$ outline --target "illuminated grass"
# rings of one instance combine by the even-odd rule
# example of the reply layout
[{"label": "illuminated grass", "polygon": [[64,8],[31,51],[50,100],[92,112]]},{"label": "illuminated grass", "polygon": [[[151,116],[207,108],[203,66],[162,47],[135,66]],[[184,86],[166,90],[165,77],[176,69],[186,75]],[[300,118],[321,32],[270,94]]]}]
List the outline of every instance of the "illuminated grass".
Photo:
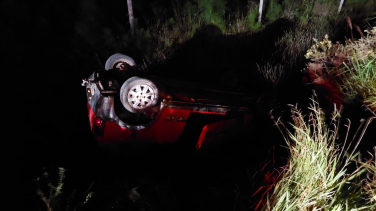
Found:
[{"label": "illuminated grass", "polygon": [[348,45],[353,49],[352,51],[353,55],[350,59],[349,65],[345,65],[345,68],[343,68],[341,73],[345,76],[343,89],[351,98],[356,94],[361,95],[364,99],[364,103],[368,106],[374,111],[376,111],[376,28],[375,26],[371,32],[370,30],[367,38],[361,39],[357,41],[352,42]]},{"label": "illuminated grass", "polygon": [[[302,210],[306,211],[317,210],[373,210],[376,208],[375,193],[375,163],[370,160],[365,162],[354,171],[349,172],[351,163],[361,163],[354,160],[359,154],[345,150],[345,145],[340,148],[335,142],[338,130],[336,123],[339,117],[338,110],[334,113],[331,124],[328,126],[325,122],[324,115],[316,101],[312,100],[311,111],[307,119],[296,106],[292,106],[293,132],[287,129],[279,119],[276,122],[282,133],[281,125],[286,129],[287,135],[285,138],[289,151],[290,155],[288,164],[279,171],[279,181],[275,184],[273,191],[270,191],[268,195],[261,200],[257,209],[266,211],[293,210]],[[367,170],[369,175],[364,187],[362,184],[361,178],[367,174]]]}]

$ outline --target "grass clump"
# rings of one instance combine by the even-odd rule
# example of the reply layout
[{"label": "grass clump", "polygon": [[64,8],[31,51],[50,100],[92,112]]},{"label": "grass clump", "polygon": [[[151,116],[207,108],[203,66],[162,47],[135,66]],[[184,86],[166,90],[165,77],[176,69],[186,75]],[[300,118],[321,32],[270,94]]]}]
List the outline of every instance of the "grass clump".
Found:
[{"label": "grass clump", "polygon": [[[372,203],[376,203],[376,160],[375,160],[374,160],[367,163],[361,163],[367,168],[368,172],[367,171],[368,175],[367,180],[365,180],[365,183],[364,188],[366,191],[369,197],[368,196],[368,200],[372,202]],[[375,159],[376,159],[376,148],[375,150]]]},{"label": "grass clump", "polygon": [[365,105],[369,106],[373,111],[376,111],[376,26],[371,30],[367,30],[367,36],[355,41],[350,41],[347,43],[345,48],[348,54],[349,65],[344,64],[344,68],[339,69],[339,73],[344,76],[342,88],[351,100],[357,93],[363,97]]},{"label": "grass clump", "polygon": [[[288,164],[281,169],[279,173],[279,180],[274,186],[273,190],[268,193],[259,203],[256,209],[268,211],[287,210],[305,210],[309,211],[316,210],[376,210],[376,205],[374,192],[375,190],[375,174],[374,167],[375,163],[370,160],[363,163],[359,167],[350,172],[352,165],[361,162],[354,160],[359,154],[344,149],[345,146],[339,147],[335,142],[338,132],[338,124],[339,113],[336,109],[331,122],[328,126],[325,122],[324,114],[315,100],[313,100],[310,108],[311,112],[308,117],[304,116],[300,110],[295,106],[292,107],[293,131],[286,129],[287,134],[285,138],[289,152],[289,159]],[[276,124],[281,124],[286,128],[278,118]],[[367,177],[366,181],[361,179]]]},{"label": "grass clump", "polygon": [[357,40],[353,39],[346,40],[345,46],[338,42],[334,44],[329,40],[327,35],[322,41],[315,40],[315,44],[307,51],[306,58],[311,60],[311,62],[308,66],[308,71],[316,75],[316,80],[323,80],[334,79],[344,95],[347,101],[352,101],[357,96],[361,96],[365,105],[375,111],[376,109],[376,27],[374,27],[370,30],[366,30],[367,35]]}]

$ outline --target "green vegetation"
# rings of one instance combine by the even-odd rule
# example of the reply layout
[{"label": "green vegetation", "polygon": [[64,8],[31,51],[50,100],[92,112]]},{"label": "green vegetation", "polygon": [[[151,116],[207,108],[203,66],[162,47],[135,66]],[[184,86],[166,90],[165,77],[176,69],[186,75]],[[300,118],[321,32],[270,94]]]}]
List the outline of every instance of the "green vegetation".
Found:
[{"label": "green vegetation", "polygon": [[[373,15],[374,2],[365,0],[347,1],[342,8],[340,13],[338,13],[339,2],[320,0],[300,0],[296,1],[288,0],[280,1],[272,0],[264,1],[263,17],[261,22],[257,22],[259,1],[248,1],[230,9],[227,1],[201,0],[191,0],[183,2],[171,0],[172,8],[163,8],[156,10],[156,17],[144,19],[135,13],[135,34],[131,34],[124,28],[120,30],[107,28],[103,30],[106,49],[101,51],[116,52],[126,49],[132,49],[133,56],[143,69],[154,63],[162,63],[173,55],[177,48],[192,37],[198,27],[209,24],[214,24],[222,31],[223,35],[239,35],[245,33],[256,33],[280,18],[286,18],[296,23],[295,29],[286,33],[276,44],[281,49],[274,54],[283,55],[282,61],[278,61],[278,67],[270,67],[277,61],[271,61],[260,64],[261,72],[271,68],[265,77],[275,72],[276,78],[281,75],[287,76],[292,68],[302,64],[305,60],[304,55],[313,43],[312,38],[322,39],[326,33],[331,37],[336,37],[340,34],[345,21],[348,16],[352,19],[366,19]],[[275,87],[282,80],[274,81]],[[116,23],[118,27],[124,23]],[[137,0],[134,5],[137,9]],[[281,71],[287,74],[282,74]]]},{"label": "green vegetation", "polygon": [[217,26],[223,31],[225,31],[225,21],[224,23],[225,7],[226,1],[224,0],[197,0],[198,6],[200,13],[199,17],[200,16],[202,17],[204,24],[208,25],[209,24],[213,24]]},{"label": "green vegetation", "polygon": [[[257,19],[258,15],[259,1],[254,0],[248,1],[239,1],[235,3],[223,0],[219,1],[209,0],[192,0],[184,1],[170,0],[171,7],[161,8],[150,3],[150,7],[155,8],[151,17],[144,18],[137,10],[139,2],[134,1],[135,29],[133,34],[128,30],[129,23],[124,22],[128,18],[111,18],[111,25],[105,25],[100,17],[99,8],[95,8],[91,2],[81,8],[92,15],[84,18],[76,23],[76,30],[96,51],[101,59],[105,59],[114,52],[121,52],[125,53],[132,52],[132,56],[143,70],[151,64],[162,63],[172,56],[178,47],[193,37],[197,28],[204,25],[213,24],[220,28],[224,36],[232,35],[251,34],[259,32],[279,18],[285,18],[296,23],[294,30],[288,31],[276,44],[280,48],[276,55],[282,55],[282,61],[267,61],[263,64],[259,64],[262,72],[271,68],[266,76],[275,72],[276,78],[281,75],[288,76],[295,67],[301,65],[305,62],[304,54],[313,44],[312,38],[322,39],[326,33],[332,38],[343,37],[344,24],[347,18],[361,20],[372,17],[374,13],[375,3],[369,0],[347,0],[338,14],[339,1],[319,0],[285,0],[281,1],[271,0],[264,1],[263,15],[261,23]],[[100,34],[96,39],[91,36],[96,30]],[[274,81],[270,82],[275,86],[283,80]],[[277,63],[277,67],[271,67]]]},{"label": "green vegetation", "polygon": [[[307,120],[296,106],[292,108],[293,132],[289,131],[279,119],[275,122],[278,127],[282,126],[286,129],[287,137],[285,137],[290,153],[288,164],[279,171],[277,182],[273,183],[273,189],[258,203],[259,210],[376,210],[376,177],[374,155],[370,160],[362,161],[358,153],[355,153],[356,147],[350,152],[346,145],[347,139],[340,142],[345,144],[341,147],[335,144],[339,126],[336,122],[341,117],[336,109],[333,114],[331,128],[325,124],[325,116],[317,102],[313,99],[310,108],[311,112]],[[307,64],[308,72],[312,75],[313,83],[319,84],[330,83],[339,87],[347,102],[351,102],[358,96],[362,97],[364,105],[375,115],[376,91],[376,27],[365,31],[365,35],[360,32],[361,39],[348,39],[344,45],[339,42],[334,44],[329,40],[329,36],[325,35],[322,41],[313,38],[314,43],[304,56],[312,62]],[[370,117],[366,124],[364,131],[369,123],[376,117]],[[351,166],[357,166],[356,170],[350,170]],[[361,136],[357,142],[361,141]]]},{"label": "green vegetation", "polygon": [[269,21],[267,22],[272,22],[276,20],[282,16],[280,14],[282,10],[282,7],[278,2],[277,0],[270,0],[268,10],[267,8],[266,19]]},{"label": "green vegetation", "polygon": [[308,65],[309,67],[316,66],[316,74],[323,80],[330,80],[327,78],[334,78],[337,82],[337,84],[345,95],[347,101],[351,102],[357,96],[362,96],[365,105],[374,111],[376,110],[376,26],[371,30],[366,30],[366,37],[364,34],[361,39],[355,40],[347,40],[345,46],[338,42],[334,44],[329,40],[327,35],[321,42],[315,41],[317,43],[310,48],[305,57],[313,62]]},{"label": "green vegetation", "polygon": [[[331,125],[326,125],[324,114],[315,100],[312,100],[308,120],[296,106],[292,107],[293,132],[289,131],[280,119],[275,122],[280,129],[283,134],[286,134],[281,130],[285,129],[287,134],[285,138],[290,154],[287,165],[279,171],[278,182],[273,184],[274,188],[259,203],[257,210],[308,210],[372,210],[376,209],[376,199],[375,195],[376,185],[375,163],[372,159],[365,162],[355,158],[359,155],[355,151],[355,147],[351,152],[346,145],[347,140],[343,140],[345,144],[341,147],[335,144],[336,137],[338,136],[338,126],[337,122],[340,116],[339,112],[336,109],[333,115]],[[350,166],[355,163],[360,165],[352,172]]]},{"label": "green vegetation", "polygon": [[[277,182],[273,183],[273,189],[258,203],[259,210],[376,210],[376,187],[375,154],[370,160],[362,161],[358,153],[355,153],[356,147],[350,152],[346,145],[347,139],[340,141],[345,144],[341,147],[335,144],[339,127],[336,123],[340,117],[338,111],[334,110],[331,127],[325,125],[325,116],[317,102],[313,99],[310,108],[311,112],[307,121],[297,107],[292,108],[293,132],[289,131],[279,119],[275,122],[278,127],[282,126],[286,129],[287,137],[285,137],[290,153],[288,164],[279,172]],[[314,43],[304,56],[312,62],[307,64],[308,72],[313,75],[313,83],[320,84],[337,82],[333,86],[339,86],[347,101],[352,102],[356,96],[361,96],[366,107],[375,115],[376,91],[376,26],[366,31],[366,35],[361,34],[361,39],[348,39],[344,45],[338,42],[334,44],[330,41],[327,34],[321,42],[314,38]],[[375,117],[369,117],[363,132],[365,131],[368,125]],[[350,170],[351,166],[357,166],[356,170]],[[361,142],[361,135],[356,146]]]},{"label": "green vegetation", "polygon": [[256,22],[258,10],[258,7],[257,7],[252,10],[251,11],[248,15],[248,27],[249,27],[251,31],[256,31],[260,28],[261,24],[260,22]]}]

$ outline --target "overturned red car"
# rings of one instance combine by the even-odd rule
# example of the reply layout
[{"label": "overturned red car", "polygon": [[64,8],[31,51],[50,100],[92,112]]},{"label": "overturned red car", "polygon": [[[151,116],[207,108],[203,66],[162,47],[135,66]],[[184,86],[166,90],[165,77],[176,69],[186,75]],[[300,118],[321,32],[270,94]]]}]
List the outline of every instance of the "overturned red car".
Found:
[{"label": "overturned red car", "polygon": [[206,146],[222,137],[227,137],[248,125],[251,120],[252,113],[249,107],[249,102],[245,94],[226,91],[212,85],[202,84],[164,77],[163,78],[147,74],[138,70],[133,59],[125,55],[118,53],[109,57],[106,62],[104,70],[96,71],[87,78],[83,79],[82,86],[86,86],[87,105],[91,130],[98,144],[102,146],[115,146],[122,144],[142,143],[147,144],[171,144],[179,142],[189,142],[189,145],[198,149]]}]

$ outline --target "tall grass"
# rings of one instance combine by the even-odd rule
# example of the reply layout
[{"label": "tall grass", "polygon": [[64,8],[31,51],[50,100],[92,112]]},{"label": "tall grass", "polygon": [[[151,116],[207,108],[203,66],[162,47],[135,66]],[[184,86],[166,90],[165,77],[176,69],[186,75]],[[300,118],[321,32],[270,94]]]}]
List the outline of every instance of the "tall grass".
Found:
[{"label": "tall grass", "polygon": [[[306,211],[321,210],[376,210],[375,190],[376,186],[375,162],[371,160],[365,161],[355,160],[359,153],[355,153],[355,149],[350,151],[348,147],[336,145],[335,141],[338,134],[338,123],[339,113],[336,109],[331,122],[328,126],[325,122],[324,114],[320,108],[318,103],[313,99],[310,108],[311,112],[308,116],[304,116],[300,110],[295,106],[292,107],[293,130],[288,130],[286,126],[278,119],[276,123],[285,136],[286,143],[290,154],[288,164],[279,170],[279,180],[274,187],[260,202],[256,210],[274,211],[281,210],[302,210]],[[352,164],[361,164],[356,170],[351,170]]]},{"label": "tall grass", "polygon": [[371,30],[367,30],[367,37],[364,37],[358,40],[348,42],[345,47],[348,52],[349,50],[349,65],[344,64],[345,68],[340,68],[339,72],[343,77],[343,90],[347,93],[350,98],[355,94],[359,94],[363,97],[365,105],[369,106],[373,111],[376,111],[376,26]]}]

